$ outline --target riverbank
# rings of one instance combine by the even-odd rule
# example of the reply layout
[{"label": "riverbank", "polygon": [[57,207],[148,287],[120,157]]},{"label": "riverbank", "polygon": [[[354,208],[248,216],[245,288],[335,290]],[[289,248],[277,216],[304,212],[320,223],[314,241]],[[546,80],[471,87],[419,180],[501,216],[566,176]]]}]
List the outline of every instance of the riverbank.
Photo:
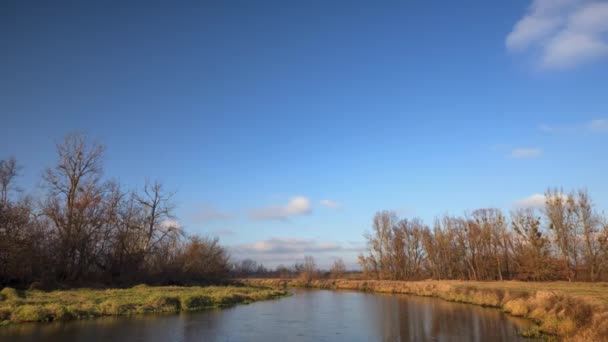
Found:
[{"label": "riverbank", "polygon": [[141,285],[131,288],[123,289],[85,289],[63,290],[46,292],[34,290],[20,291],[10,288],[5,288],[0,291],[0,325],[27,322],[43,322],[82,319],[103,316],[134,315],[132,314],[192,311],[227,306],[282,297],[287,295],[286,290],[246,286],[224,286],[190,287],[166,286],[156,287]]},{"label": "riverbank", "polygon": [[[447,281],[413,281],[339,280],[314,280],[308,283],[297,279],[242,279],[242,283],[252,286],[268,286],[277,288],[292,287],[306,287],[342,290],[355,290],[373,292],[408,294],[440,298],[445,300],[486,306],[500,309],[512,315],[530,319],[538,324],[538,332],[553,335],[567,341],[608,341],[608,283],[531,282],[519,282],[515,281],[495,282]],[[535,334],[533,330],[528,334]]]}]

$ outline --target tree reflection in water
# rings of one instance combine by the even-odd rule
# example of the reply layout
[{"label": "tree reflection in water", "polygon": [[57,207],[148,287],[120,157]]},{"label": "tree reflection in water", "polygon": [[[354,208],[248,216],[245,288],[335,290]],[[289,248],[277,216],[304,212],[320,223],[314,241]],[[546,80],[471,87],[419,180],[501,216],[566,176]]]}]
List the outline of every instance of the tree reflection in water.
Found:
[{"label": "tree reflection in water", "polygon": [[297,289],[293,297],[225,309],[172,315],[149,315],[129,317],[105,318],[74,322],[43,324],[28,324],[0,327],[0,341],[138,341],[175,341],[180,342],[203,341],[453,341],[505,341],[524,340],[517,332],[530,326],[530,322],[508,316],[497,310],[466,304],[446,302],[438,299],[401,295]]}]

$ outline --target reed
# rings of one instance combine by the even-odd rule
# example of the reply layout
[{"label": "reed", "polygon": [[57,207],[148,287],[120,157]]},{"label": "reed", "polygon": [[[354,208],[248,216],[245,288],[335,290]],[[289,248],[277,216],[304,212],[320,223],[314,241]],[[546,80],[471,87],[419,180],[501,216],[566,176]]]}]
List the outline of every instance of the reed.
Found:
[{"label": "reed", "polygon": [[356,280],[314,280],[306,282],[298,279],[244,279],[240,281],[246,285],[267,286],[278,288],[293,287],[306,287],[341,290],[356,290],[361,291],[405,294],[434,297],[450,301],[473,304],[500,309],[514,316],[525,317],[534,321],[538,326],[537,331],[568,341],[608,341],[608,284],[602,283],[536,282],[507,281],[503,282],[441,281],[430,280],[422,281]]}]

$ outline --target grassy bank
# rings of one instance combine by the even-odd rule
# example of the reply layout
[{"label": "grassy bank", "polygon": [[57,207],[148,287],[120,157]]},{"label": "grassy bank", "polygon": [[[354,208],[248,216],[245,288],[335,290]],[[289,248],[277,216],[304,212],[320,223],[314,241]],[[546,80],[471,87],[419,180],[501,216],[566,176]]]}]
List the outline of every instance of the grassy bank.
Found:
[{"label": "grassy bank", "polygon": [[264,279],[246,279],[242,282],[249,285],[268,286],[280,288],[285,286],[354,290],[389,293],[398,293],[434,297],[446,300],[498,308],[512,315],[529,318],[537,323],[539,332],[556,336],[560,339],[571,341],[608,341],[608,283],[531,282],[518,282],[514,281],[498,282],[442,281],[418,281],[414,282],[396,281],[332,280],[314,280],[310,282],[304,282],[300,280]]},{"label": "grassy bank", "polygon": [[60,320],[71,320],[104,316],[127,315],[149,313],[191,311],[270,299],[281,297],[287,294],[285,290],[256,287],[227,286],[191,287],[178,287],[174,286],[154,287],[141,285],[126,289],[80,289],[45,292],[39,291],[20,291],[10,288],[5,288],[0,291],[0,324],[5,324],[27,322],[44,322]]}]

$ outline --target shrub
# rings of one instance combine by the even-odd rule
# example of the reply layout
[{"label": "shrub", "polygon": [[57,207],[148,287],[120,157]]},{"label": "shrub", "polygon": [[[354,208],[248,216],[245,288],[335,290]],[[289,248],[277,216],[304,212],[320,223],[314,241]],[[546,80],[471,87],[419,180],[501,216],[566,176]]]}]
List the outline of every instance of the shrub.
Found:
[{"label": "shrub", "polygon": [[573,319],[569,318],[560,321],[557,327],[557,332],[559,336],[569,336],[573,334],[576,330],[577,326]]},{"label": "shrub", "polygon": [[0,308],[0,323],[4,321],[8,321],[10,319],[11,313],[10,309],[6,308]]},{"label": "shrub", "polygon": [[99,316],[101,314],[99,310],[95,306],[94,304],[90,303],[85,303],[83,304],[79,304],[67,306],[66,309],[70,315],[78,319],[85,318],[90,318]]},{"label": "shrub", "polygon": [[539,339],[543,337],[543,335],[540,331],[539,327],[536,325],[534,325],[529,328],[525,330],[520,332],[520,333],[523,337],[530,338],[539,338]]},{"label": "shrub", "polygon": [[107,300],[99,305],[99,310],[101,314],[106,315],[126,315],[135,312],[135,304],[130,304],[120,303],[114,300]]},{"label": "shrub", "polygon": [[504,309],[505,311],[510,313],[515,316],[523,316],[527,315],[528,311],[528,307],[525,300],[521,298],[511,300],[506,303],[505,302]]},{"label": "shrub", "polygon": [[473,294],[471,302],[478,305],[495,307],[499,306],[500,302],[500,298],[499,294],[494,291],[488,290],[478,290],[480,291]]},{"label": "shrub", "polygon": [[186,310],[194,310],[202,308],[212,306],[212,300],[208,296],[198,295],[187,295],[181,298],[181,307]]},{"label": "shrub", "polygon": [[11,321],[18,322],[40,322],[49,320],[49,313],[44,307],[32,305],[23,305],[16,308],[11,315]]},{"label": "shrub", "polygon": [[230,294],[220,294],[214,298],[213,299],[214,303],[221,306],[227,306],[232,305],[250,300],[250,297],[246,295],[239,293],[234,293]]},{"label": "shrub", "polygon": [[175,312],[181,310],[181,304],[179,298],[171,296],[166,296],[158,295],[147,298],[146,305],[150,311],[159,312]]},{"label": "shrub", "polygon": [[45,310],[48,312],[49,316],[49,320],[71,320],[76,318],[71,311],[68,310],[65,306],[58,304],[50,304],[45,306]]},{"label": "shrub", "polygon": [[16,300],[22,298],[22,297],[18,291],[16,289],[8,287],[6,287],[0,291],[0,294],[7,300]]},{"label": "shrub", "polygon": [[582,302],[575,302],[571,308],[567,313],[572,315],[573,318],[577,325],[581,326],[585,325],[590,322],[593,315],[593,311],[590,305],[586,303]]}]

